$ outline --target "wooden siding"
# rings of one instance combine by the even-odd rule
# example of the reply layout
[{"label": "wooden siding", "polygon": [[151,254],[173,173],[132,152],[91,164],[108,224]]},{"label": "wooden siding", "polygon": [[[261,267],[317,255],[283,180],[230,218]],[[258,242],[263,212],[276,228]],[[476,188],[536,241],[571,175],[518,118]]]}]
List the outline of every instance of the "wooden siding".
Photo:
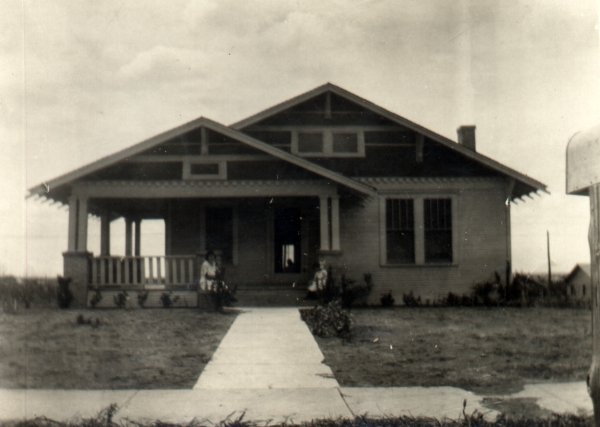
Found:
[{"label": "wooden siding", "polygon": [[282,161],[272,160],[267,160],[263,161],[255,161],[251,162],[245,161],[232,161],[228,162],[228,179],[235,180],[251,180],[255,179],[262,180],[294,180],[299,179],[303,180],[312,179],[318,179],[318,176],[294,165]]},{"label": "wooden siding", "polygon": [[[380,250],[380,202],[378,198],[373,197],[365,201],[362,206],[355,204],[342,204],[341,225],[341,234],[343,255],[337,260],[336,271],[340,273],[345,271],[351,279],[362,280],[363,273],[371,273],[375,286],[370,298],[371,303],[377,304],[382,293],[391,290],[397,302],[401,303],[403,294],[411,292],[425,300],[433,301],[445,296],[450,292],[458,294],[468,293],[474,284],[493,278],[494,272],[498,272],[502,276],[505,270],[507,255],[506,215],[504,204],[506,187],[503,181],[499,180],[490,188],[469,188],[468,183],[456,196],[457,205],[454,223],[458,237],[454,263],[450,265],[414,265],[398,267],[382,265]],[[408,194],[420,194],[415,191]]]},{"label": "wooden siding", "polygon": [[[316,97],[257,123],[243,130],[247,134],[258,138],[267,143],[289,151],[292,143],[294,132],[310,130],[314,131],[361,132],[365,142],[365,155],[341,157],[333,155],[320,157],[311,153],[310,160],[326,168],[351,177],[382,176],[448,176],[461,177],[484,176],[500,176],[489,168],[415,132],[392,122],[359,105],[353,103],[334,94],[322,94]],[[331,96],[330,111],[328,111],[327,96]]]},{"label": "wooden siding", "polygon": [[[315,125],[332,125],[336,126],[349,124],[360,125],[380,125],[382,126],[393,125],[393,122],[339,96],[334,94],[322,94],[278,114],[267,118],[255,125],[260,126],[297,125],[304,125],[308,123]],[[330,114],[325,114],[327,107],[327,97],[331,95]]]}]

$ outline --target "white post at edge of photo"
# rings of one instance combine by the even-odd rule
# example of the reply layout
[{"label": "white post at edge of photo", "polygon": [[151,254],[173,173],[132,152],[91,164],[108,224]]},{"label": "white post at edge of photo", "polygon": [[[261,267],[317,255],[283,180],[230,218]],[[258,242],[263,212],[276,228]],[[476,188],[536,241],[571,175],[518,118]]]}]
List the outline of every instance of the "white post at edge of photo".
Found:
[{"label": "white post at edge of photo", "polygon": [[592,317],[592,333],[593,347],[592,362],[587,381],[589,393],[593,403],[594,411],[594,418],[596,427],[600,427],[600,309],[599,305],[600,299],[600,125],[587,131],[576,133],[569,141],[567,149],[567,165],[566,190],[568,194],[588,196],[590,201],[590,223],[588,236],[590,249],[591,273]]}]

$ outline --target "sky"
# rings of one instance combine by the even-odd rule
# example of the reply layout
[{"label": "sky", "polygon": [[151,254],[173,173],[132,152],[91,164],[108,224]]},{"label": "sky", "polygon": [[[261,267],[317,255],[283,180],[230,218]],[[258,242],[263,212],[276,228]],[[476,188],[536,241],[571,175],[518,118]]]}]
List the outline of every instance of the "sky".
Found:
[{"label": "sky", "polygon": [[[550,233],[552,263],[555,271],[569,271],[576,262],[590,262],[587,238],[590,205],[586,197],[565,195],[565,151],[572,134],[600,123],[598,8],[596,0],[519,0],[505,1],[377,0],[333,1],[311,0],[132,1],[6,0],[0,4],[0,139],[0,274],[54,275],[62,272],[62,254],[67,244],[67,209],[25,197],[26,189],[202,115],[227,125],[329,81],[455,141],[458,125],[477,125],[477,151],[547,184],[549,192],[512,205],[512,262],[515,271],[543,271],[546,267],[546,231]],[[161,232],[159,224],[144,223],[142,251],[152,251]],[[99,225],[94,219],[90,223],[90,247],[97,252]],[[123,247],[122,239],[113,238],[114,251]]]}]

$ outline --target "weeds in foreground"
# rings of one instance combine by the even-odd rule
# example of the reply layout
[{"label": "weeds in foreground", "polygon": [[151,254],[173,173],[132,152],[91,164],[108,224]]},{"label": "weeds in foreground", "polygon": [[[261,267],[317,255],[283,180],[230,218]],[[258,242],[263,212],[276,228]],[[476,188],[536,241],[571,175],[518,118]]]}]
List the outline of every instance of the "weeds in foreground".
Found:
[{"label": "weeds in foreground", "polygon": [[[592,425],[592,417],[553,414],[550,418],[525,418],[513,419],[501,414],[495,421],[486,420],[485,415],[477,411],[470,414],[465,412],[466,400],[463,405],[463,417],[457,420],[407,416],[394,417],[372,418],[365,415],[349,419],[340,418],[334,419],[316,419],[308,422],[298,423],[288,420],[282,423],[275,424],[267,423],[271,427],[419,427],[580,427]],[[58,421],[45,417],[38,417],[26,420],[6,422],[0,422],[0,426],[13,427],[178,427],[257,427],[266,423],[245,420],[245,410],[238,415],[234,412],[219,422],[213,422],[197,417],[186,423],[170,423],[158,420],[147,422],[139,422],[125,418],[115,421],[119,408],[113,403],[99,412],[95,417],[76,419],[69,421]]]}]

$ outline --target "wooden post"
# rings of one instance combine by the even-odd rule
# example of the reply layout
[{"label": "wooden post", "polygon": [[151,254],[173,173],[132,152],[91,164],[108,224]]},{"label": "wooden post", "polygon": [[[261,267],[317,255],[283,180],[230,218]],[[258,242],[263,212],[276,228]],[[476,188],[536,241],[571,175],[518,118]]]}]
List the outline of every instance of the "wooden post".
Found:
[{"label": "wooden post", "polygon": [[320,214],[320,249],[323,251],[330,251],[329,238],[329,208],[328,197],[324,196],[320,196],[320,202],[319,206]]},{"label": "wooden post", "polygon": [[593,351],[592,360],[592,364],[588,376],[588,390],[594,406],[595,426],[600,427],[600,304],[599,306],[600,298],[600,183],[594,185],[589,188],[590,205],[590,223],[588,236],[589,240],[591,260],[591,280],[592,314]]},{"label": "wooden post", "polygon": [[132,254],[132,220],[128,218],[125,218],[125,255],[127,256],[131,256]]},{"label": "wooden post", "polygon": [[567,147],[566,188],[568,194],[579,195],[587,195],[590,200],[590,223],[588,237],[590,249],[591,275],[592,323],[592,362],[587,380],[589,394],[593,403],[594,410],[595,426],[600,427],[600,125],[589,130],[576,133],[570,140]]},{"label": "wooden post", "polygon": [[108,212],[103,212],[101,216],[101,231],[100,242],[101,246],[100,253],[103,256],[108,256],[110,253],[110,216]]},{"label": "wooden post", "polygon": [[87,252],[87,239],[88,217],[88,202],[87,198],[83,197],[79,197],[78,210],[78,218],[77,223],[78,227],[77,234],[77,252]]},{"label": "wooden post", "polygon": [[338,251],[341,249],[340,242],[340,235],[339,200],[339,196],[336,195],[331,198],[331,234],[332,232],[331,241],[331,249],[334,251]]},{"label": "wooden post", "polygon": [[135,233],[134,255],[138,258],[141,254],[141,222],[142,220],[138,218],[134,221]]},{"label": "wooden post", "polygon": [[552,283],[551,260],[550,247],[550,239],[549,232],[547,229],[547,261],[548,281],[548,292],[550,289],[550,287]]},{"label": "wooden post", "polygon": [[78,224],[77,226],[78,218],[78,202],[77,197],[72,195],[69,199],[69,208],[68,231],[68,252],[75,252],[77,249],[77,244]]}]

